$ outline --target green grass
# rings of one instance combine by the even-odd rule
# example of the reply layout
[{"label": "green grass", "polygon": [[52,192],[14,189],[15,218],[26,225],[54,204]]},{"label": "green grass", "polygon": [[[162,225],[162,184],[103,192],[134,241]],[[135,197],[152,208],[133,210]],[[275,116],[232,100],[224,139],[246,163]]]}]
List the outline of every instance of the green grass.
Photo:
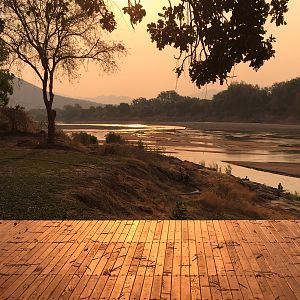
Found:
[{"label": "green grass", "polygon": [[294,193],[286,193],[287,198],[293,201],[300,201],[300,194],[295,191]]},{"label": "green grass", "polygon": [[77,152],[68,152],[53,150],[6,150],[0,149],[0,219],[8,219],[17,217],[21,219],[64,219],[69,217],[70,212],[75,211],[83,216],[87,213],[86,206],[79,202],[65,202],[55,196],[62,193],[73,186],[84,184],[83,179],[80,173],[80,169],[92,168],[101,165],[102,159],[96,156]]}]

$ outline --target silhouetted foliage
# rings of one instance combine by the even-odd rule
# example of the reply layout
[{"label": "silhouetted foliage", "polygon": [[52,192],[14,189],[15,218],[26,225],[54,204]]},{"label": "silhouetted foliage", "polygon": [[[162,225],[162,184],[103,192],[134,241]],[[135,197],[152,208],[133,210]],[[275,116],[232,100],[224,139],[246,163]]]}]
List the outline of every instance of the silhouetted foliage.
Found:
[{"label": "silhouetted foliage", "polygon": [[13,94],[13,90],[12,81],[14,76],[11,74],[3,67],[7,59],[8,55],[7,48],[6,50],[5,45],[2,39],[2,35],[4,28],[4,23],[2,19],[0,19],[0,108],[1,106],[5,106],[8,104],[9,100],[9,95]]},{"label": "silhouetted foliage", "polygon": [[85,132],[75,132],[77,133],[72,133],[72,137],[74,141],[78,142],[84,145],[93,145],[98,144],[98,140],[97,137],[94,136]]},{"label": "silhouetted foliage", "polygon": [[[212,100],[208,100],[190,97],[182,96],[173,91],[166,91],[161,93],[154,99],[139,98],[132,101],[130,105],[126,104],[101,106],[84,109],[78,105],[72,106],[67,106],[61,110],[57,110],[57,116],[60,121],[69,122],[88,121],[92,122],[115,121],[225,121],[250,122],[279,122],[300,123],[300,77],[290,81],[275,84],[268,88],[261,88],[257,86],[244,83],[235,83],[229,86],[228,89],[221,92],[214,96]],[[30,111],[36,120],[43,121],[43,111],[39,110]]]},{"label": "silhouetted foliage", "polygon": [[108,144],[114,143],[119,144],[124,144],[125,142],[125,141],[120,135],[115,133],[116,132],[109,132],[105,137],[105,142]]},{"label": "silhouetted foliage", "polygon": [[12,84],[14,76],[6,70],[0,70],[0,107],[2,106],[6,106],[9,102],[9,95],[12,95],[13,91],[13,84]]},{"label": "silhouetted foliage", "polygon": [[106,4],[103,0],[35,0],[30,1],[24,0],[1,0],[0,10],[2,14],[5,25],[2,38],[6,48],[10,54],[10,62],[14,65],[19,63],[30,66],[35,72],[41,81],[43,92],[43,99],[46,107],[48,123],[48,141],[52,144],[55,134],[55,125],[56,113],[53,109],[54,94],[53,88],[55,76],[66,75],[70,78],[75,78],[78,71],[85,61],[90,60],[97,62],[104,71],[109,72],[116,69],[115,55],[126,53],[122,43],[109,43],[103,40],[103,29],[111,31],[114,25]]},{"label": "silhouetted foliage", "polygon": [[[163,7],[158,20],[149,24],[147,29],[150,34],[152,42],[156,43],[158,49],[161,50],[169,45],[178,50],[180,65],[176,70],[177,76],[181,75],[187,65],[191,79],[198,87],[210,82],[220,81],[221,85],[228,77],[233,67],[240,62],[248,63],[251,68],[257,70],[269,59],[274,56],[273,44],[276,39],[266,31],[266,24],[275,23],[277,27],[286,24],[284,17],[288,9],[288,0],[246,0],[242,1],[222,0],[208,0],[204,1],[186,0],[173,1],[169,0],[169,5]],[[86,10],[97,9],[103,12],[100,22],[106,30],[111,32],[117,28],[117,22],[113,12],[108,9],[106,3],[102,0],[76,0]],[[128,5],[123,8],[123,12],[129,15],[132,26],[138,24],[145,17],[146,12],[142,5],[144,0],[128,0]]]},{"label": "silhouetted foliage", "polygon": [[182,201],[176,201],[176,204],[173,210],[172,215],[173,219],[178,220],[184,220],[188,219],[186,206],[185,205]]},{"label": "silhouetted foliage", "polygon": [[203,1],[185,0],[175,1],[169,0],[169,6],[164,7],[159,19],[156,23],[149,24],[148,29],[152,40],[160,50],[170,45],[179,51],[180,66],[175,71],[180,77],[187,64],[191,80],[199,87],[211,82],[218,81],[222,84],[226,81],[233,67],[240,62],[248,63],[251,68],[257,70],[269,59],[274,56],[273,44],[276,39],[271,35],[267,35],[266,25],[270,22],[274,22],[278,26],[285,24],[284,16],[287,11],[288,0],[246,0],[242,1],[222,0],[213,0]]},{"label": "silhouetted foliage", "polygon": [[15,107],[0,107],[0,127],[1,131],[12,132],[12,133],[21,132],[31,132],[35,130],[35,124],[27,112],[25,112],[24,108],[18,105]]}]

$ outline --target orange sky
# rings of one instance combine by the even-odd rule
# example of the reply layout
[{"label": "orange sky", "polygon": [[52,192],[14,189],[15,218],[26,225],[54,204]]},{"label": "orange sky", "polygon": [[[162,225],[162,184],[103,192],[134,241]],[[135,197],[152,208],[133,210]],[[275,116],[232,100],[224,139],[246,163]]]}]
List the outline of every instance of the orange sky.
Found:
[{"label": "orange sky", "polygon": [[[176,89],[176,76],[172,71],[177,64],[173,57],[177,53],[171,48],[160,52],[151,42],[149,36],[146,32],[146,24],[150,21],[157,20],[156,15],[159,10],[167,1],[165,0],[141,0],[147,11],[147,17],[134,31],[127,20],[123,21],[120,13],[116,13],[120,19],[119,28],[111,37],[116,40],[123,40],[127,46],[130,54],[121,60],[120,65],[120,70],[111,75],[100,75],[96,65],[89,64],[88,71],[82,70],[81,77],[77,80],[71,83],[65,81],[61,82],[56,82],[56,93],[74,97],[93,97],[101,95],[118,95],[134,97],[144,96],[147,97],[155,97],[160,91]],[[271,25],[270,30],[277,38],[277,42],[275,46],[276,52],[276,57],[267,62],[258,72],[254,72],[245,65],[238,66],[235,71],[236,79],[263,86],[270,85],[275,82],[287,80],[300,76],[300,53],[299,48],[300,44],[299,40],[300,34],[300,0],[290,0],[289,8],[290,8],[287,18],[288,26],[277,28]],[[187,74],[181,77],[177,84],[177,92],[186,95],[197,93],[202,93],[204,96],[206,87],[199,90],[191,83]],[[31,71],[27,70],[22,74],[24,79],[39,86],[39,82]],[[116,3],[122,7],[128,0],[115,0]],[[208,85],[206,89],[221,89],[218,85]]]}]

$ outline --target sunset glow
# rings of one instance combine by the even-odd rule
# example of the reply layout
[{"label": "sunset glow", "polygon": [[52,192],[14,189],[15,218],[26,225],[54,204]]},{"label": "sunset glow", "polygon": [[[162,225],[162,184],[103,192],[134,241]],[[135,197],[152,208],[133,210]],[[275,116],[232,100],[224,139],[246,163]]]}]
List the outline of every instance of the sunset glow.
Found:
[{"label": "sunset glow", "polygon": [[[95,97],[101,95],[118,95],[134,97],[144,96],[149,97],[157,96],[160,91],[176,89],[179,93],[187,95],[199,93],[205,97],[206,89],[225,89],[217,85],[209,85],[200,90],[191,83],[188,74],[184,74],[177,82],[173,69],[177,66],[174,56],[178,53],[170,48],[160,51],[151,43],[149,35],[146,31],[146,25],[151,21],[155,21],[158,12],[166,1],[154,0],[144,0],[143,3],[147,11],[147,17],[133,30],[128,19],[122,16],[116,7],[115,10],[119,20],[119,27],[115,33],[106,35],[108,39],[123,40],[130,54],[120,60],[119,71],[110,75],[100,75],[96,66],[90,63],[86,70],[82,70],[81,77],[70,84],[64,79],[56,82],[56,93],[74,97]],[[299,42],[300,30],[300,21],[299,17],[300,7],[300,1],[290,0],[289,11],[286,17],[288,25],[277,28],[272,25],[269,31],[278,39],[275,45],[276,56],[265,64],[258,72],[253,71],[246,65],[239,65],[236,69],[234,75],[236,80],[267,86],[280,81],[284,81],[299,76],[300,62]],[[37,78],[28,68],[23,74],[24,79],[39,86]],[[115,2],[119,7],[126,5],[127,0],[119,0]]]}]

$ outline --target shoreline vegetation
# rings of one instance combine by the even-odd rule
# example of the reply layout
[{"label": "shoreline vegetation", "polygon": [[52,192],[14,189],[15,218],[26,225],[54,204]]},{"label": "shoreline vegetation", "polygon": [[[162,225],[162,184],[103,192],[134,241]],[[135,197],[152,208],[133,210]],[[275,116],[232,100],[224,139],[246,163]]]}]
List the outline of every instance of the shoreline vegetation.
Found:
[{"label": "shoreline vegetation", "polygon": [[[198,98],[180,95],[174,91],[166,91],[162,92],[155,98],[147,99],[142,97],[135,99],[130,103],[121,103],[118,105],[106,105],[92,106],[89,108],[84,108],[79,105],[67,105],[61,109],[56,109],[57,121],[68,123],[80,122],[124,122],[128,121],[135,122],[162,122],[166,121],[171,122],[183,122],[187,121],[198,122],[234,122],[300,124],[300,104],[299,100],[300,84],[300,77],[286,82],[281,82],[265,88],[244,83],[234,83],[229,86],[227,90],[222,91],[213,96],[212,100]],[[29,112],[35,120],[41,121],[45,120],[46,115],[44,110],[40,109],[34,109]]]},{"label": "shoreline vegetation", "polygon": [[[99,146],[86,134],[77,137],[77,141],[61,133],[57,138],[57,144],[52,148],[45,147],[41,136],[37,134],[8,135],[1,137],[0,144],[1,165],[0,182],[0,219],[296,219],[300,217],[300,205],[299,196],[288,194],[266,186],[237,178],[230,175],[222,174],[206,167],[172,157],[160,155],[154,148],[151,152],[143,143],[132,144],[118,138],[117,135],[110,135],[109,142]],[[78,141],[86,141],[86,145]]]}]

